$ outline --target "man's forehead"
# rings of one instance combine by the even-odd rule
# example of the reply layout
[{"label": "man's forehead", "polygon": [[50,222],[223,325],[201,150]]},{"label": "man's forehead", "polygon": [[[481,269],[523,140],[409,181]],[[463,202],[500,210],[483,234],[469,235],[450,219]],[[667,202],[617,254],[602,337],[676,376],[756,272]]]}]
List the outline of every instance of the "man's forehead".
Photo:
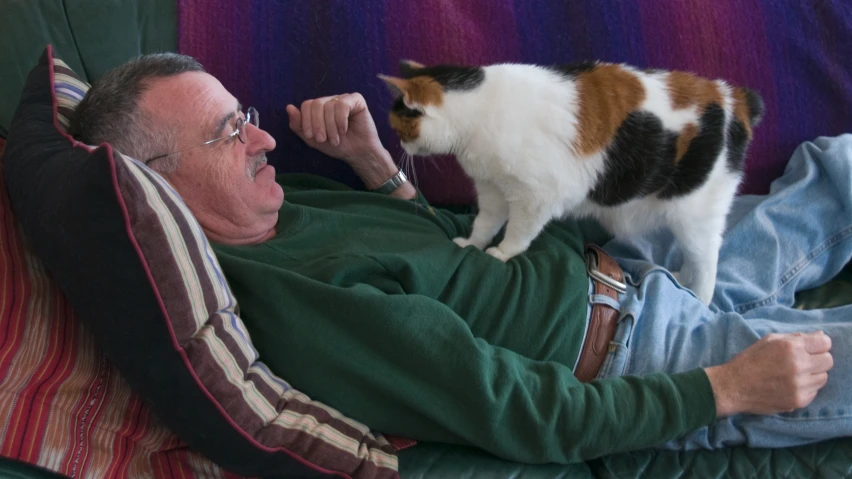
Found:
[{"label": "man's forehead", "polygon": [[222,114],[228,111],[233,111],[238,101],[211,75],[201,72],[188,72],[173,76],[153,80],[140,101],[142,107],[146,110],[159,116],[164,114],[180,121],[185,120],[208,125],[217,122]]}]

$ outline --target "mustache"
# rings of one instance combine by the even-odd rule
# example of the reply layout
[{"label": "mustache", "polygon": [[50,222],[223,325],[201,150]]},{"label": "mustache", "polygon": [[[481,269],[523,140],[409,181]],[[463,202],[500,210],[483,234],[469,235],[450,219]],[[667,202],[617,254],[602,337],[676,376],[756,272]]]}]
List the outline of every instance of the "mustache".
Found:
[{"label": "mustache", "polygon": [[257,171],[267,163],[267,158],[265,153],[249,158],[247,172],[250,178],[250,179],[254,180]]}]

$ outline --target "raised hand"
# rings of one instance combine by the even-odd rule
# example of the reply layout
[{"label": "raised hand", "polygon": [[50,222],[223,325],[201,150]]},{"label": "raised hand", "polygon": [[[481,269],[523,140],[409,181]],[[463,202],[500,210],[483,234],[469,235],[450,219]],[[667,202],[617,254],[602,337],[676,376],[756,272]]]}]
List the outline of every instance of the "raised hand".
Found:
[{"label": "raised hand", "polygon": [[378,135],[375,124],[362,95],[358,93],[350,93],[307,100],[303,102],[300,109],[291,104],[286,107],[289,118],[289,127],[310,146],[329,156],[343,160],[350,164],[359,162],[384,150]]}]

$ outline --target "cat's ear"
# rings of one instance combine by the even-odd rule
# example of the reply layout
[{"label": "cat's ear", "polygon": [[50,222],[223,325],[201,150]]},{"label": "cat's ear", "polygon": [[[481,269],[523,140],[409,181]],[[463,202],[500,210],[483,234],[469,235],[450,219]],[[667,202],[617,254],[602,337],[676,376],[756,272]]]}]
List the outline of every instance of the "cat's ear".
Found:
[{"label": "cat's ear", "polygon": [[425,68],[425,65],[412,60],[405,59],[400,61],[400,70],[401,74],[405,77],[410,77],[419,69]]},{"label": "cat's ear", "polygon": [[410,96],[409,89],[410,87],[409,80],[401,78],[393,77],[380,74],[377,77],[385,82],[395,99],[401,97],[406,105],[410,107]]}]

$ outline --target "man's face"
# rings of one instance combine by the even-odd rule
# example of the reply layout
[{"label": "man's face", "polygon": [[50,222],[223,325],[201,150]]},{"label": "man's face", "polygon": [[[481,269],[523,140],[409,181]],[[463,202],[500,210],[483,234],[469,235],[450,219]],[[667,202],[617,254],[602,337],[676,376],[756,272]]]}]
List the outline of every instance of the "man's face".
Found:
[{"label": "man's face", "polygon": [[[275,181],[275,169],[266,163],[265,153],[275,148],[275,140],[266,132],[250,124],[246,124],[245,143],[241,142],[236,136],[207,145],[191,148],[213,139],[229,135],[235,130],[238,118],[245,118],[242,105],[212,75],[199,72],[191,72],[155,80],[141,98],[140,106],[153,120],[175,132],[178,150],[192,148],[180,154],[177,170],[164,175],[179,193],[205,229],[215,228],[220,235],[229,236],[246,234],[250,236],[254,229],[268,227],[267,231],[274,228],[278,210],[283,202],[283,191]],[[231,225],[210,225],[213,220]]]}]

